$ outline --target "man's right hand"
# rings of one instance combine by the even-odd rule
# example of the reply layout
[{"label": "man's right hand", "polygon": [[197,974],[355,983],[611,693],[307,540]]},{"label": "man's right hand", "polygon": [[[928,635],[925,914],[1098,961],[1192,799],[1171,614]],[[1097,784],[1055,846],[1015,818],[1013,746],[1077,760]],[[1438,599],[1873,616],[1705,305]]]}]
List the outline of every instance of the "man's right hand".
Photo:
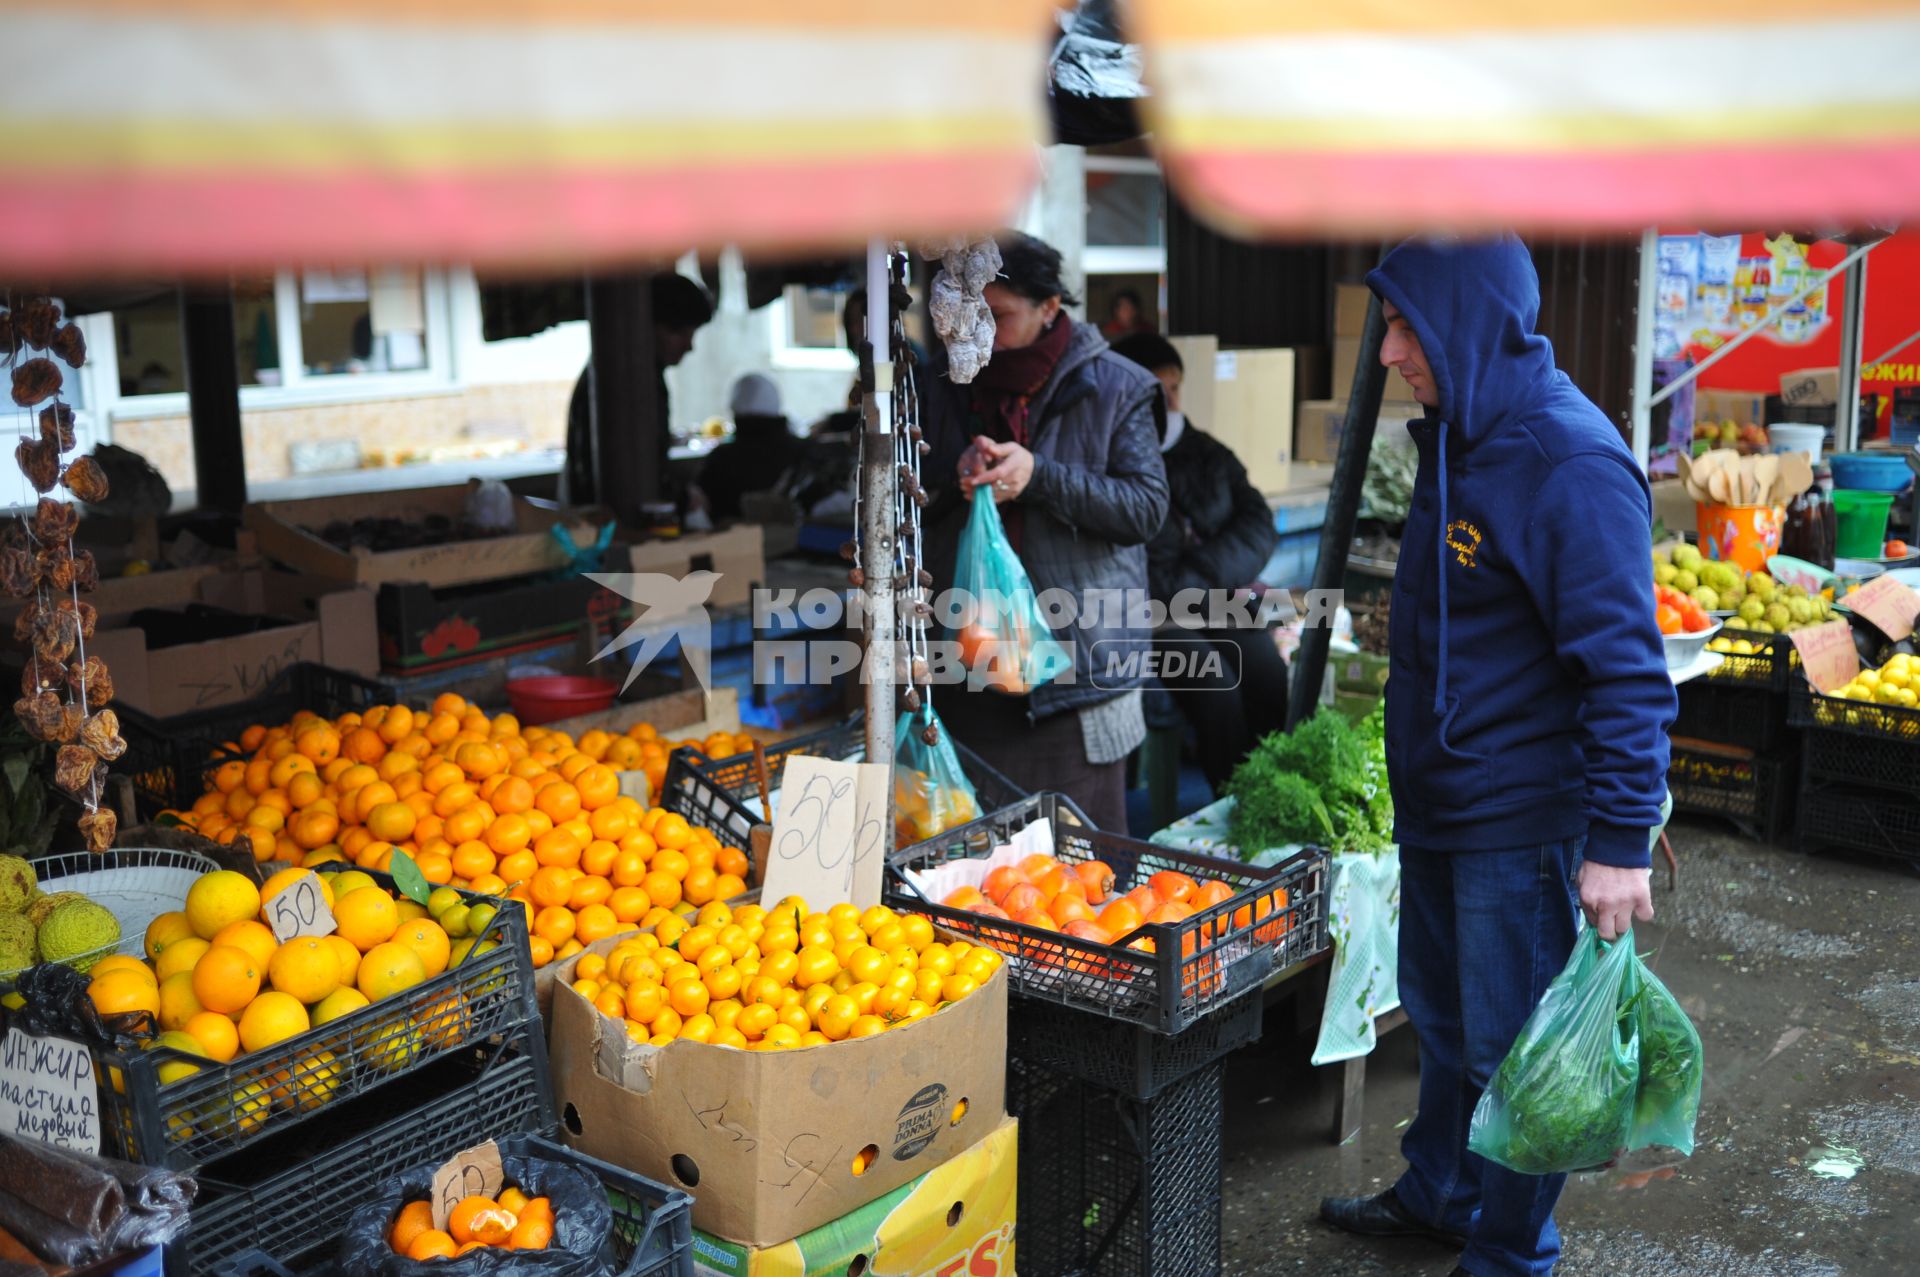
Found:
[{"label": "man's right hand", "polygon": [[1594,926],[1603,941],[1612,942],[1628,931],[1635,920],[1648,921],[1654,917],[1650,886],[1651,869],[1627,869],[1588,861],[1582,863],[1578,872],[1578,887],[1580,904],[1590,924]]}]

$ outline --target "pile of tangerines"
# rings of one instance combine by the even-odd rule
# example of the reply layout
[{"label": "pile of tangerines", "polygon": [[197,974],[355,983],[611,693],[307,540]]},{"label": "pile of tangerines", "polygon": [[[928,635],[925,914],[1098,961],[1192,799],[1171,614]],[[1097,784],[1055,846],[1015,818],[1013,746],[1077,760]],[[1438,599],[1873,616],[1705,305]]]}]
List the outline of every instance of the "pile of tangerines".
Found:
[{"label": "pile of tangerines", "polygon": [[387,1240],[396,1254],[418,1261],[453,1257],[488,1247],[515,1250],[545,1250],[552,1241],[556,1218],[548,1197],[529,1198],[520,1188],[508,1186],[495,1198],[475,1194],[464,1198],[450,1211],[446,1230],[435,1228],[430,1202],[423,1200],[408,1202],[400,1210],[389,1229]]},{"label": "pile of tangerines", "polygon": [[[338,862],[387,871],[397,852],[409,856],[428,882],[526,902],[535,966],[575,953],[595,939],[743,893],[749,863],[744,853],[675,815],[620,794],[620,772],[643,770],[658,793],[671,747],[650,724],[637,724],[624,735],[589,730],[576,741],[564,732],[521,725],[511,713],[490,717],[456,695],[444,694],[425,712],[383,705],[328,720],[303,712],[281,727],[250,726],[235,748],[252,756],[223,763],[214,773],[207,793],[176,819],[220,843],[246,845],[258,861],[282,860],[310,868]],[[753,748],[749,737],[718,734],[696,743],[711,757],[727,757]]]},{"label": "pile of tangerines", "polygon": [[805,901],[792,896],[775,906],[707,904],[691,920],[674,916],[602,953],[583,953],[575,963],[571,988],[603,1014],[625,1023],[629,1037],[661,1047],[680,1039],[749,1050],[776,1051],[871,1036],[927,1017],[978,990],[1004,961],[995,950],[963,941],[942,942],[927,917],[874,906],[863,911],[843,902],[822,913],[810,911]]}]

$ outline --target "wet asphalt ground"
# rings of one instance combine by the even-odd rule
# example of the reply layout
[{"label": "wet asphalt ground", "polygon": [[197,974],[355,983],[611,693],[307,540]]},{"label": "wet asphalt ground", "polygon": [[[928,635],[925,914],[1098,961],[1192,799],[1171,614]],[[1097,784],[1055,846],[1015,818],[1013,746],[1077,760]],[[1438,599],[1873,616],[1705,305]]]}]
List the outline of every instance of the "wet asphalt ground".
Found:
[{"label": "wet asphalt ground", "polygon": [[[1920,1274],[1920,877],[1900,864],[1805,857],[1739,837],[1723,824],[1682,820],[1669,830],[1682,866],[1678,892],[1668,892],[1664,865],[1655,867],[1655,922],[1638,927],[1638,945],[1692,1017],[1704,1040],[1707,1071],[1696,1153],[1673,1177],[1633,1189],[1601,1176],[1575,1177],[1557,1211],[1565,1246],[1556,1277],[1815,1277]],[[1224,1272],[1231,1274],[1447,1274],[1456,1255],[1425,1241],[1373,1242],[1337,1234],[1315,1219],[1322,1195],[1379,1192],[1401,1173],[1397,1142],[1416,1105],[1417,1051],[1411,1027],[1389,1033],[1369,1060],[1361,1135],[1339,1148],[1329,1138],[1339,1070],[1307,1067],[1313,1029],[1292,1033],[1294,1017],[1285,1003],[1269,1007],[1265,1039],[1229,1060],[1224,1178]]]}]

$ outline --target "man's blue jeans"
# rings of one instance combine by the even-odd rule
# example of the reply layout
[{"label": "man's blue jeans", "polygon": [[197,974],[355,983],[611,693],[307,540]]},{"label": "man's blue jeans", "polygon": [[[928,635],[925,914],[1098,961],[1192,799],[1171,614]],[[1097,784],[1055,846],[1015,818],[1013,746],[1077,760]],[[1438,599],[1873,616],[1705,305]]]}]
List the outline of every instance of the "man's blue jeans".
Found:
[{"label": "man's blue jeans", "polygon": [[1574,946],[1578,905],[1574,877],[1585,838],[1537,846],[1485,851],[1430,851],[1403,845],[1399,972],[1401,998],[1420,1042],[1419,1109],[1402,1142],[1408,1169],[1395,1186],[1396,1196],[1417,1219],[1470,1237],[1459,1265],[1476,1277],[1547,1277],[1558,1257],[1561,1243],[1551,1215],[1566,1176],[1533,1177],[1513,1173],[1466,1150],[1470,1118],[1483,1091],[1553,978],[1560,973]]}]

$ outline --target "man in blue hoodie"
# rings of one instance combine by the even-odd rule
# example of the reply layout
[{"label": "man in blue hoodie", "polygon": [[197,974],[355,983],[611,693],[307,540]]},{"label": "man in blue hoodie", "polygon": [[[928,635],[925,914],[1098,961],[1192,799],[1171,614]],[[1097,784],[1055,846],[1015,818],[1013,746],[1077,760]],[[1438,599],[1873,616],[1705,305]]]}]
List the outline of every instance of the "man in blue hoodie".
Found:
[{"label": "man in blue hoodie", "polygon": [[1467,1151],[1469,1120],[1481,1093],[1575,943],[1578,910],[1609,941],[1651,915],[1650,832],[1660,824],[1675,699],[1650,601],[1648,484],[1613,424],[1556,369],[1550,343],[1535,332],[1539,281],[1527,249],[1510,236],[1474,243],[1405,242],[1367,278],[1390,324],[1380,359],[1404,377],[1427,414],[1412,426],[1420,464],[1393,588],[1386,748],[1403,876],[1399,988],[1420,1045],[1419,1109],[1402,1142],[1409,1169],[1385,1194],[1323,1202],[1327,1221],[1365,1235],[1422,1235],[1464,1249],[1455,1272],[1480,1277],[1546,1277],[1560,1253],[1552,1212],[1566,1177],[1518,1175]]}]

